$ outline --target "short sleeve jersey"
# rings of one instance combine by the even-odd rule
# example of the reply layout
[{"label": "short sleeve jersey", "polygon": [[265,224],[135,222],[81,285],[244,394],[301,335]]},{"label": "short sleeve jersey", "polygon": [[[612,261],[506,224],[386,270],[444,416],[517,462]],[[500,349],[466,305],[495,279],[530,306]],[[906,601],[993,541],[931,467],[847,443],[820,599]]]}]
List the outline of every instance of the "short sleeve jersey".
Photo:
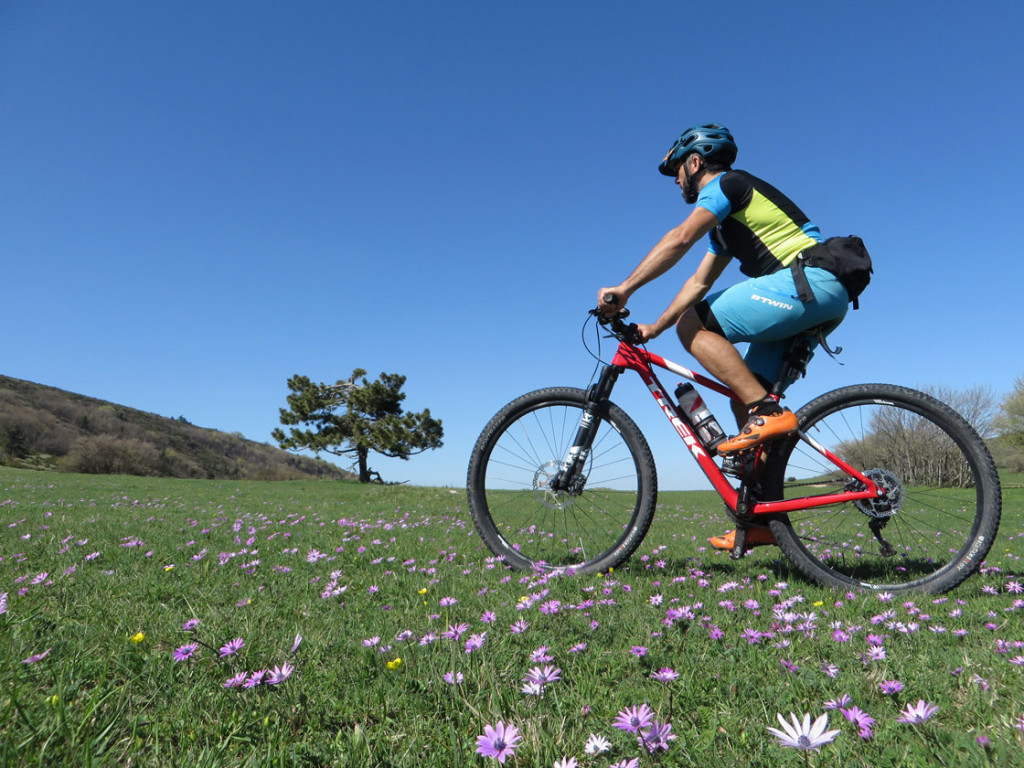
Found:
[{"label": "short sleeve jersey", "polygon": [[710,249],[712,253],[733,257],[739,260],[741,272],[750,277],[758,277],[775,272],[790,265],[800,252],[823,240],[818,228],[792,201],[773,186],[744,171],[732,170],[720,175],[704,186],[695,204],[715,214],[719,224],[710,234]]}]

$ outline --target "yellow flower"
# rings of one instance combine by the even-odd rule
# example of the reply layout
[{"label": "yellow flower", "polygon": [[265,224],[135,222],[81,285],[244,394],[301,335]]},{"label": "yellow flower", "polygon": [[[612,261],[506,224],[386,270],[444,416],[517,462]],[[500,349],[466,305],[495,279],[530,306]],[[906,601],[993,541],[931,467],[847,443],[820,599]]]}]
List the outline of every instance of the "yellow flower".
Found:
[{"label": "yellow flower", "polygon": [[393,661],[390,661],[386,663],[387,668],[392,670],[397,669],[402,665],[402,660],[400,657],[396,657]]},{"label": "yellow flower", "polygon": [[55,694],[50,698],[49,702],[51,706],[57,706],[59,702],[59,696]]},{"label": "yellow flower", "polygon": [[165,572],[171,571],[175,567],[174,564],[169,564],[164,567]]},{"label": "yellow flower", "polygon": [[418,592],[418,594],[423,595],[427,594],[428,591],[427,588],[421,588]]},{"label": "yellow flower", "polygon": [[817,601],[813,603],[814,608],[815,607],[821,607],[825,604],[824,603],[823,601]]},{"label": "yellow flower", "polygon": [[129,641],[134,644],[138,644],[144,641],[145,637],[144,632],[140,631],[134,635],[129,638]]}]

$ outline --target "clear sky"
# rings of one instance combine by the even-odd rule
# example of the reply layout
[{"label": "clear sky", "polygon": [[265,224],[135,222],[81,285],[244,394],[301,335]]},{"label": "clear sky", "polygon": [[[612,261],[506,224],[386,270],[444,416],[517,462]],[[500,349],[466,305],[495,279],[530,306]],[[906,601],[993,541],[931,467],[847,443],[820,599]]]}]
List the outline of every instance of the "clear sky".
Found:
[{"label": "clear sky", "polygon": [[[756,2],[606,1],[432,2],[262,1],[0,0],[0,281],[4,295],[0,372],[268,442],[293,373],[332,383],[359,368],[405,374],[408,410],[428,409],[445,424],[445,447],[404,461],[370,458],[387,480],[461,487],[475,436],[498,407],[525,391],[549,385],[586,386],[594,365],[580,343],[580,327],[601,286],[619,282],[688,208],[656,165],[683,128],[715,120],[730,127],[740,146],[737,164],[782,188],[828,235],[860,233],[876,261],[875,280],[833,340],[845,348],[842,367],[821,354],[786,402],[794,407],[827,388],[867,381],[963,388],[982,384],[1003,396],[1024,371],[1021,313],[1022,95],[1024,6],[1011,2]],[[623,378],[614,396],[639,422],[655,451],[663,487],[703,486],[639,379]],[[703,247],[632,299],[633,320],[653,322],[689,274]],[[651,349],[691,366],[671,333]]]}]

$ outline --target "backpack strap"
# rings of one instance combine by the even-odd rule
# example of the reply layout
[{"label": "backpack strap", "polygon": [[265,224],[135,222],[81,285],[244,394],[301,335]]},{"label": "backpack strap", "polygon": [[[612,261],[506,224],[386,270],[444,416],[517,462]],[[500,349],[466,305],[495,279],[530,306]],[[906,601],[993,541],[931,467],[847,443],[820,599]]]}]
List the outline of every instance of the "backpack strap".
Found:
[{"label": "backpack strap", "polygon": [[805,252],[800,252],[791,264],[791,268],[794,284],[797,291],[796,298],[805,303],[813,300],[814,296],[810,285],[804,271],[805,265]]}]

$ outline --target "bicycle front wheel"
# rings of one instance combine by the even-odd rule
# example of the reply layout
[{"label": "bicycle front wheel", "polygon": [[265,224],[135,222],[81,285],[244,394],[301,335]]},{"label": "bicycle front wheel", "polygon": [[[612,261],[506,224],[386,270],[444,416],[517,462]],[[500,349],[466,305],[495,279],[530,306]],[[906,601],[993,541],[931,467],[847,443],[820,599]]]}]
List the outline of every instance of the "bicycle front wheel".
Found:
[{"label": "bicycle front wheel", "polygon": [[[965,419],[935,398],[914,390],[885,384],[866,384],[839,389],[815,399],[797,412],[801,432],[865,474],[886,491],[885,498],[807,509],[769,522],[782,551],[802,573],[820,583],[842,588],[943,593],[957,586],[977,569],[992,545],[1000,520],[1001,494],[996,466],[985,444]],[[792,498],[862,489],[863,485],[841,471],[805,440],[793,435],[772,447],[766,470],[765,499]]]},{"label": "bicycle front wheel", "polygon": [[657,493],[656,469],[650,448],[636,424],[618,407],[608,402],[600,414],[600,424],[584,468],[585,484],[575,492],[553,491],[549,485],[568,455],[588,402],[584,390],[573,388],[548,388],[524,395],[500,410],[485,427],[473,450],[468,473],[468,501],[475,527],[491,551],[516,568],[548,570],[569,569],[584,573],[605,571],[627,560],[643,540],[653,518]]}]

